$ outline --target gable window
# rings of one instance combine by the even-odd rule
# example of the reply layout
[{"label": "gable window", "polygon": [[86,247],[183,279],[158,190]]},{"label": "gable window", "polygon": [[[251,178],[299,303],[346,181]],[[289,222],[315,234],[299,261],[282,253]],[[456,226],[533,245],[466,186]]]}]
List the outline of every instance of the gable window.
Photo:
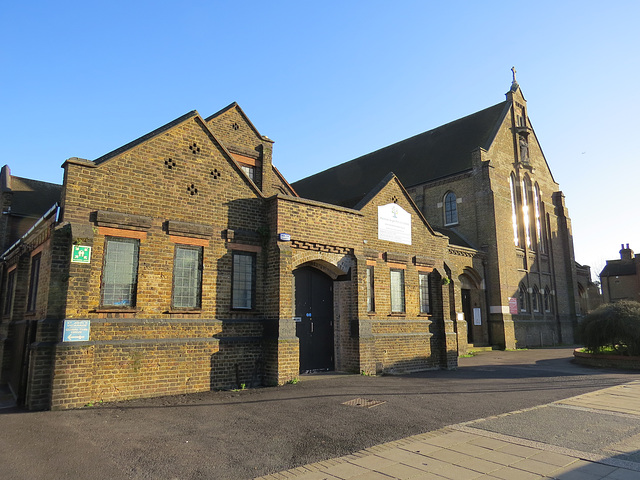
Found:
[{"label": "gable window", "polygon": [[250,309],[254,308],[255,300],[255,254],[247,252],[233,252],[232,271],[232,309]]},{"label": "gable window", "polygon": [[518,299],[519,303],[519,308],[520,312],[525,313],[529,311],[529,299],[527,290],[525,286],[521,284],[519,288],[519,295]]},{"label": "gable window", "polygon": [[429,278],[429,274],[425,273],[419,273],[419,281],[420,303],[420,313],[427,314],[431,313],[430,309],[429,286],[430,288]]},{"label": "gable window", "polygon": [[367,266],[366,273],[367,297],[367,312],[375,312],[375,301],[374,278],[374,266]]},{"label": "gable window", "polygon": [[172,306],[175,308],[196,309],[201,307],[202,267],[202,247],[198,247],[183,245],[176,245],[174,257]]},{"label": "gable window", "polygon": [[545,238],[546,238],[543,234],[543,227],[541,219],[541,206],[540,191],[539,187],[537,183],[535,183],[534,188],[534,208],[535,220],[536,232],[538,243],[538,247],[540,252],[545,254]]},{"label": "gable window", "polygon": [[255,176],[256,168],[253,166],[246,165],[244,164],[240,164],[241,169],[247,174],[251,180],[255,182]]},{"label": "gable window", "polygon": [[405,313],[405,303],[404,280],[404,269],[390,269],[390,279],[391,283],[390,287],[391,301],[391,313]]},{"label": "gable window", "polygon": [[136,302],[137,279],[138,273],[139,240],[135,239],[115,237],[106,237],[101,292],[101,306],[134,307]]},{"label": "gable window", "polygon": [[457,200],[456,195],[452,192],[448,192],[445,197],[444,205],[445,207],[445,225],[450,225],[458,223]]},{"label": "gable window", "polygon": [[31,262],[31,269],[29,286],[29,290],[27,302],[27,312],[33,312],[36,308],[37,298],[39,278],[40,263],[41,259],[41,254],[39,253],[32,257]]},{"label": "gable window", "polygon": [[510,188],[512,211],[512,222],[514,238],[514,242],[516,246],[520,246],[519,233],[518,235],[519,230],[517,210],[517,205],[515,185],[516,185],[515,179],[513,174],[509,178],[510,184]]},{"label": "gable window", "polygon": [[8,315],[11,313],[11,309],[13,304],[13,300],[15,288],[16,269],[13,269],[8,273],[6,289],[4,309],[3,312],[4,315]]},{"label": "gable window", "polygon": [[522,204],[523,220],[525,235],[526,246],[529,248],[532,248],[531,230],[531,222],[532,218],[530,211],[530,206],[531,184],[527,176],[522,180]]}]

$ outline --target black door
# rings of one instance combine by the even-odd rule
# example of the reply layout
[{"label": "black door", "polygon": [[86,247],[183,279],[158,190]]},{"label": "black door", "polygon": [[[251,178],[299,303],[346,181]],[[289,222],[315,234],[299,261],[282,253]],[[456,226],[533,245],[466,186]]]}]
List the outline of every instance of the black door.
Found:
[{"label": "black door", "polygon": [[471,304],[471,299],[470,290],[466,289],[462,289],[461,292],[462,307],[465,320],[467,324],[467,341],[470,345],[473,343],[473,322]]},{"label": "black door", "polygon": [[295,316],[299,319],[295,330],[300,342],[300,372],[312,371],[333,370],[334,366],[333,300],[333,279],[318,270],[311,267],[303,267],[294,271],[295,285]]}]

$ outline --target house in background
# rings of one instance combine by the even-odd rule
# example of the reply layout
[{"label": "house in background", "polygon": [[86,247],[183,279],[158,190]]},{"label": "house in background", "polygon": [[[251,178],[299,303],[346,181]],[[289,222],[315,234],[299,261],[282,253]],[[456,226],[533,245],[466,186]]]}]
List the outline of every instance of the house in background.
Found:
[{"label": "house in background", "polygon": [[602,294],[604,303],[610,303],[622,300],[629,300],[640,302],[640,256],[634,255],[634,251],[629,248],[629,244],[621,244],[620,260],[607,260],[604,268],[600,274]]}]

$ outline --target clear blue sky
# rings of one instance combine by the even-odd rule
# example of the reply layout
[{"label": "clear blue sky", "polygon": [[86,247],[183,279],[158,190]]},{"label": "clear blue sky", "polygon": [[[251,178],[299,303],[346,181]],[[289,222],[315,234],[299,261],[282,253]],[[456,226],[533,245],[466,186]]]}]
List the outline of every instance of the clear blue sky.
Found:
[{"label": "clear blue sky", "polygon": [[178,1],[34,2],[5,2],[0,11],[0,46],[0,163],[9,165],[14,175],[62,183],[61,165],[67,157],[96,158],[194,109],[205,117],[237,100],[261,133],[275,140],[273,161],[290,182],[502,101],[511,81],[510,68],[515,65],[534,128],[557,181],[566,196],[573,227],[577,261],[601,270],[605,260],[617,258],[621,242],[640,252],[640,223],[635,215],[640,204],[640,186],[636,169],[639,158],[638,138],[640,46],[639,1],[376,1]]}]

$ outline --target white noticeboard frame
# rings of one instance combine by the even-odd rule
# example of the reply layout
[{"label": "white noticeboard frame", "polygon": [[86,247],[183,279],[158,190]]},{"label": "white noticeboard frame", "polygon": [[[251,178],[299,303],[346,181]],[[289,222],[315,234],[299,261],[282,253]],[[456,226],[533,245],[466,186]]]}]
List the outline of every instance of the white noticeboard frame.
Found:
[{"label": "white noticeboard frame", "polygon": [[412,244],[412,238],[411,231],[412,223],[411,214],[395,203],[391,203],[383,206],[378,206],[378,239],[383,240],[410,245]]}]

